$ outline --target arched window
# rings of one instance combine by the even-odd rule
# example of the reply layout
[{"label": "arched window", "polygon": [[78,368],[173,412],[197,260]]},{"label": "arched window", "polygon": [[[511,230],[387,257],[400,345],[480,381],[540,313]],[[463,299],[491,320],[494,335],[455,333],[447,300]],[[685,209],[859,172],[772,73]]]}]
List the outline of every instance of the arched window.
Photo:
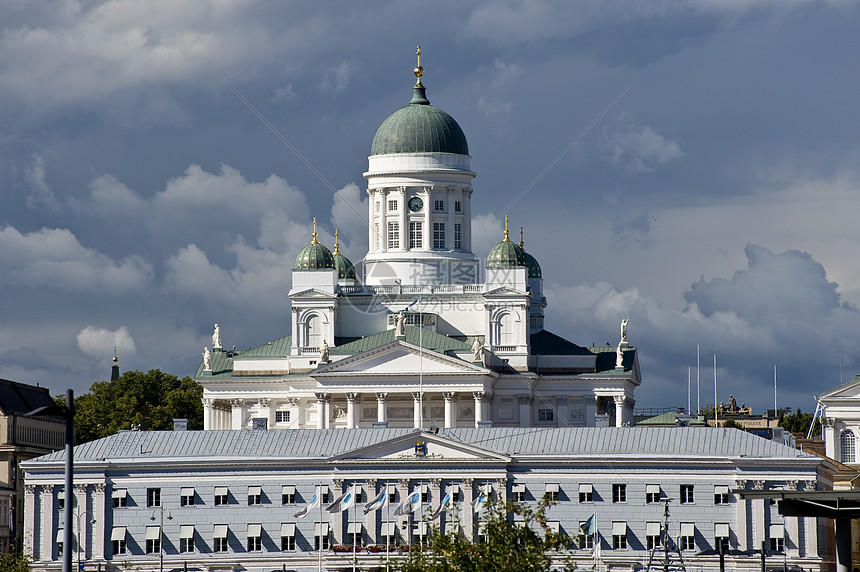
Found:
[{"label": "arched window", "polygon": [[514,346],[516,343],[515,328],[515,323],[514,316],[508,312],[504,312],[499,319],[499,334],[497,346]]},{"label": "arched window", "polygon": [[317,315],[309,316],[307,323],[307,347],[314,348],[318,348],[322,345],[323,335],[323,326],[321,318]]},{"label": "arched window", "polygon": [[841,461],[844,463],[855,463],[855,437],[852,431],[846,430],[841,433],[840,439],[841,451]]}]

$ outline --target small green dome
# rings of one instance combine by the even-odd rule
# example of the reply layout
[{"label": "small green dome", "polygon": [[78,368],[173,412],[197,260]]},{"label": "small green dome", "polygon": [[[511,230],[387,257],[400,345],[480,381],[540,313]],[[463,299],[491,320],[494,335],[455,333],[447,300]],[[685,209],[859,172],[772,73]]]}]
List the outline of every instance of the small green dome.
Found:
[{"label": "small green dome", "polygon": [[336,229],[335,238],[335,249],[333,255],[334,267],[337,273],[338,279],[349,279],[356,280],[356,275],[354,266],[350,260],[342,254],[341,254],[339,250],[338,232]]},{"label": "small green dome", "polygon": [[526,260],[526,265],[528,268],[528,278],[542,278],[542,271],[540,266],[538,262],[535,257],[524,251],[525,256]]},{"label": "small green dome", "polygon": [[317,241],[316,222],[314,217],[314,230],[311,243],[304,247],[299,253],[296,258],[294,266],[294,270],[322,270],[335,268],[333,255],[330,250]]},{"label": "small green dome", "polygon": [[424,86],[418,85],[413,88],[413,97],[409,104],[391,114],[381,125],[377,131],[372,144],[371,155],[380,155],[406,153],[451,153],[465,155],[469,154],[467,141],[464,133],[456,121],[447,113],[430,105],[427,99]]}]

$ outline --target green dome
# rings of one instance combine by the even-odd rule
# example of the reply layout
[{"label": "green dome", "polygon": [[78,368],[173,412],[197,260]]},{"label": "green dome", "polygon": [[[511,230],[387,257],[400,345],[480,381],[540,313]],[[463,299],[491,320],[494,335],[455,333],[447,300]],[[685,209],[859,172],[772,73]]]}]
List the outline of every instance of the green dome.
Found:
[{"label": "green dome", "polygon": [[528,278],[542,278],[542,271],[540,266],[538,262],[535,257],[524,251],[525,256],[526,260],[526,265],[528,268]]},{"label": "green dome", "polygon": [[295,261],[294,270],[318,270],[331,269],[335,268],[333,255],[330,250],[320,243],[315,241],[304,247],[297,256]]},{"label": "green dome", "polygon": [[335,238],[335,249],[333,255],[334,267],[337,273],[338,279],[357,279],[353,263],[339,251],[339,245],[338,232],[336,229]]},{"label": "green dome", "polygon": [[525,252],[517,245],[511,241],[506,235],[503,241],[502,241],[492,248],[488,256],[486,264],[486,269],[501,269],[527,265]]},{"label": "green dome", "polygon": [[406,153],[451,153],[465,155],[469,154],[467,141],[464,133],[456,121],[447,113],[430,105],[425,94],[425,87],[418,85],[413,88],[413,97],[410,104],[392,113],[381,125],[377,131],[372,144],[371,155],[380,155]]}]

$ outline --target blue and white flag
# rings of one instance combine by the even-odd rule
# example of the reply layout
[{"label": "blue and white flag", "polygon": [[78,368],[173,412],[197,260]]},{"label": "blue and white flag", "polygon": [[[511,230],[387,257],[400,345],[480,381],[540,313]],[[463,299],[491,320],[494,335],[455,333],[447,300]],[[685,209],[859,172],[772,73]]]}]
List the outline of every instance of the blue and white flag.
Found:
[{"label": "blue and white flag", "polygon": [[487,499],[488,495],[486,487],[479,492],[479,493],[472,503],[473,512],[480,512],[483,506]]},{"label": "blue and white flag", "polygon": [[395,516],[403,516],[415,511],[421,506],[421,491],[418,489],[406,497],[400,504],[395,511]]},{"label": "blue and white flag", "polygon": [[294,513],[294,518],[302,518],[306,516],[313,508],[319,506],[321,497],[320,492],[318,487],[314,493],[309,502],[304,508]]},{"label": "blue and white flag", "polygon": [[434,520],[440,516],[442,512],[446,510],[451,501],[451,495],[449,491],[442,499],[438,508],[434,512],[431,517],[431,520]]},{"label": "blue and white flag", "polygon": [[339,513],[352,507],[355,502],[355,487],[354,485],[332,502],[326,509],[327,512],[332,513]]},{"label": "blue and white flag", "polygon": [[384,488],[374,499],[365,505],[363,510],[365,515],[371,512],[378,510],[388,504],[389,495]]},{"label": "blue and white flag", "polygon": [[582,534],[587,536],[596,533],[596,519],[595,514],[592,514],[580,527]]}]

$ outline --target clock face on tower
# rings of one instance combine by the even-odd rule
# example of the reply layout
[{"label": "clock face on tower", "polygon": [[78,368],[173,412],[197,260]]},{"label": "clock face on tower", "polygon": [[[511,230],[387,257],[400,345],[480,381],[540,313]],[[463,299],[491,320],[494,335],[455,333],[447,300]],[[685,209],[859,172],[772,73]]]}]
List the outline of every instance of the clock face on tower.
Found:
[{"label": "clock face on tower", "polygon": [[417,197],[412,197],[408,202],[409,209],[413,212],[418,212],[422,210],[423,206],[423,202],[421,198]]}]

